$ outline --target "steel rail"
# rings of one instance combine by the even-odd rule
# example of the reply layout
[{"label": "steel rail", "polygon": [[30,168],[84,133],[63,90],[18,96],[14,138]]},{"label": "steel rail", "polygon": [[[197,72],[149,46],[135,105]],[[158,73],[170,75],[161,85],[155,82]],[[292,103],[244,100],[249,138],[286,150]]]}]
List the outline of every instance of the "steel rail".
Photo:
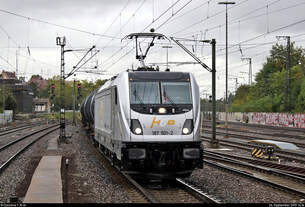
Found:
[{"label": "steel rail", "polygon": [[296,190],[286,186],[276,183],[260,178],[256,177],[249,173],[238,170],[237,169],[222,165],[218,163],[213,162],[206,160],[204,160],[205,163],[210,165],[227,171],[233,173],[249,178],[255,180],[264,184],[269,185],[277,189],[281,190],[303,197],[305,197],[305,193],[301,191]]},{"label": "steel rail", "polygon": [[123,180],[134,188],[144,199],[145,200],[152,203],[158,203],[158,201],[155,197],[151,195],[135,181],[129,176],[126,174],[120,171],[118,167],[113,166],[110,159],[104,155],[104,153],[95,147],[94,146],[93,140],[88,137],[88,143],[91,148],[95,153],[98,157],[104,167],[108,172],[114,176],[112,172],[110,171],[113,171],[116,175],[120,176]]},{"label": "steel rail", "polygon": [[[281,158],[291,161],[296,161],[300,163],[305,164],[305,160],[298,157],[304,157],[304,154],[300,153],[293,152],[281,150],[277,150],[278,151],[273,153]],[[248,151],[250,152],[256,145],[240,142],[229,140],[218,139],[222,146],[223,145],[235,148],[237,148]],[[210,137],[202,136],[201,137],[202,140],[206,140],[208,141],[212,139]],[[291,155],[291,156],[287,156],[287,155]],[[296,156],[294,157],[290,157],[292,156]]]},{"label": "steel rail", "polygon": [[263,160],[253,159],[251,158],[238,155],[233,155],[224,153],[209,151],[210,150],[205,150],[205,154],[208,154],[220,156],[227,157],[237,160],[245,161],[248,163],[249,163],[266,167],[268,167],[284,171],[289,172],[298,173],[301,175],[305,175],[305,168],[297,167],[288,165],[280,164],[273,162]]},{"label": "steel rail", "polygon": [[198,199],[204,202],[217,204],[221,204],[222,202],[203,192],[203,191],[184,180],[179,178],[176,178],[176,180],[179,184],[183,185],[184,189],[185,187],[187,191],[188,191],[194,196]]},{"label": "steel rail", "polygon": [[[260,136],[260,138],[247,135],[235,134],[230,133],[227,135],[233,138],[238,138],[250,140],[260,139],[265,140],[270,140],[270,138],[261,138]],[[305,148],[305,144],[300,142],[289,141],[289,143],[292,143],[300,147]],[[224,132],[216,132],[217,135],[225,135],[228,133]],[[212,132],[208,130],[200,130],[204,133],[206,133],[211,134]],[[276,141],[282,141],[277,139],[276,139]]]},{"label": "steel rail", "polygon": [[28,124],[23,124],[16,126],[4,127],[0,128],[0,133],[5,132],[10,130],[14,130],[14,129],[28,126]]},{"label": "steel rail", "polygon": [[[305,136],[303,135],[284,134],[282,134],[278,132],[277,133],[269,132],[270,133],[264,132],[251,131],[245,130],[232,128],[228,128],[228,131],[237,132],[246,133],[244,132],[251,134],[263,135],[272,137],[287,138],[304,139],[305,139]],[[206,128],[211,128],[211,126],[209,125],[204,125],[201,127]],[[218,130],[226,130],[220,127],[217,127]],[[294,131],[287,131],[290,132],[296,132]],[[283,132],[286,129],[282,129]],[[251,128],[248,129],[251,130]],[[304,133],[303,131],[302,133]]]},{"label": "steel rail", "polygon": [[[113,166],[111,161],[108,157],[104,155],[104,153],[93,146],[92,141],[92,139],[90,142],[90,138],[88,138],[89,142],[89,144],[95,152],[101,159],[106,161],[107,163],[107,167],[103,166],[109,170],[109,168],[115,169],[116,173],[120,175],[142,195],[147,200],[152,203],[162,203],[162,201],[154,196],[154,195],[147,190],[143,187],[129,175],[122,171],[117,166]],[[186,184],[186,182],[181,180],[182,179],[177,179],[176,182],[178,182],[180,186],[183,186],[186,190],[189,193],[194,197],[200,201],[211,203],[220,203],[220,202],[205,194],[195,187],[190,185],[191,184]]]},{"label": "steel rail", "polygon": [[[27,149],[32,145],[45,136],[49,134],[58,129],[59,129],[59,126],[56,126],[56,128],[54,128],[53,127],[55,126],[51,127],[48,128],[52,128],[54,129],[52,129],[41,135],[39,137],[32,141],[28,144],[26,145],[12,156],[4,163],[0,166],[0,176],[1,174],[9,165],[14,159]],[[42,131],[44,131],[43,129]]]},{"label": "steel rail", "polygon": [[24,136],[19,138],[16,140],[10,142],[0,147],[0,152],[5,149],[14,144],[31,136],[40,132],[56,126],[59,124],[54,124],[56,125],[52,125],[42,129],[39,129]]},{"label": "steel rail", "polygon": [[0,132],[0,136],[2,136],[13,133],[19,131],[23,130],[24,129],[30,128],[34,126],[36,126],[39,124],[32,124],[34,125],[29,125],[25,126],[27,125],[17,128],[15,128],[3,131],[4,132]]},{"label": "steel rail", "polygon": [[304,178],[292,173],[288,173],[277,170],[262,167],[251,164],[241,161],[229,158],[226,158],[222,156],[215,156],[215,154],[211,153],[210,155],[206,155],[205,154],[204,159],[215,160],[221,162],[226,162],[234,165],[238,165],[244,167],[255,170],[256,171],[263,172],[268,174],[272,174],[290,179],[292,179],[298,182],[302,182],[305,183],[305,178]]},{"label": "steel rail", "polygon": [[127,174],[122,172],[123,171],[120,171],[116,166],[116,168],[121,175],[125,177],[128,181],[129,182],[138,190],[151,202],[154,203],[160,203],[160,202],[156,197],[151,194],[150,194],[139,184]]},{"label": "steel rail", "polygon": [[[234,125],[238,125],[250,127],[255,127],[269,129],[275,129],[288,130],[292,131],[305,132],[305,129],[300,128],[286,127],[277,126],[269,125],[258,124],[250,123],[234,122],[227,122],[230,124]],[[209,120],[203,120],[203,122],[212,122]],[[220,123],[226,123],[223,121],[217,121]]]}]

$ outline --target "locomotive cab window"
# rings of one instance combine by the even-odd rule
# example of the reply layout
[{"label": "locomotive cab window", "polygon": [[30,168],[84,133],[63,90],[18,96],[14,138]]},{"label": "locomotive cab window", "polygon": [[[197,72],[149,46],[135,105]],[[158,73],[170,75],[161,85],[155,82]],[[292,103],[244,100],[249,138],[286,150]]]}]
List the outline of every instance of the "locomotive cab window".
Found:
[{"label": "locomotive cab window", "polygon": [[160,104],[160,100],[159,83],[157,82],[131,82],[130,84],[130,88],[131,104]]},{"label": "locomotive cab window", "polygon": [[161,82],[162,96],[162,103],[165,104],[192,104],[191,97],[190,87],[190,83],[188,82]]}]

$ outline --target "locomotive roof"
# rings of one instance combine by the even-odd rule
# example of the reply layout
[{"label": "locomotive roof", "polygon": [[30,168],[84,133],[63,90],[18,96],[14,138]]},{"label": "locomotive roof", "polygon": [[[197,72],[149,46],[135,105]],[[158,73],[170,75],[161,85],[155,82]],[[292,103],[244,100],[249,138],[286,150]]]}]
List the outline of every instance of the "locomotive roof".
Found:
[{"label": "locomotive roof", "polygon": [[123,72],[122,72],[116,76],[108,80],[104,85],[99,88],[97,92],[99,93],[100,92],[104,89],[109,87],[115,83],[117,81],[123,77],[126,77],[126,74],[129,81],[176,81],[182,81],[182,82],[186,81],[190,81],[190,73],[188,72],[181,72],[155,71],[125,71]]},{"label": "locomotive roof", "polygon": [[132,71],[134,72],[129,72],[129,78],[131,81],[150,80],[158,80],[177,81],[189,81],[190,76],[188,72],[187,73],[183,72],[169,72],[151,71]]}]

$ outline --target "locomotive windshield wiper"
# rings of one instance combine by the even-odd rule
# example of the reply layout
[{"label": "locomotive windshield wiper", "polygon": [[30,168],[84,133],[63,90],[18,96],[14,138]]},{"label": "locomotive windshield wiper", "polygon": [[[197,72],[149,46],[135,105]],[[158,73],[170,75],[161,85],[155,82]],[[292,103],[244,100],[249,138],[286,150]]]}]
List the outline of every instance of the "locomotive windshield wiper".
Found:
[{"label": "locomotive windshield wiper", "polygon": [[145,105],[144,104],[142,100],[138,95],[135,89],[133,92],[133,94],[135,97],[136,98],[137,98],[141,105]]}]

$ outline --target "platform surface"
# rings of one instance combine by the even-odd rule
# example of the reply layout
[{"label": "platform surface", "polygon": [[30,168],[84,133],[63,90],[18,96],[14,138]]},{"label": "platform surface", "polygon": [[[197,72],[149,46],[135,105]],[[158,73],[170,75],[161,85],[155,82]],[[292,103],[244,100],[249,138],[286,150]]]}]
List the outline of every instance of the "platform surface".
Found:
[{"label": "platform surface", "polygon": [[44,156],[41,160],[33,175],[32,179],[24,200],[23,203],[63,203],[62,183],[61,174],[61,162],[62,156]]}]

